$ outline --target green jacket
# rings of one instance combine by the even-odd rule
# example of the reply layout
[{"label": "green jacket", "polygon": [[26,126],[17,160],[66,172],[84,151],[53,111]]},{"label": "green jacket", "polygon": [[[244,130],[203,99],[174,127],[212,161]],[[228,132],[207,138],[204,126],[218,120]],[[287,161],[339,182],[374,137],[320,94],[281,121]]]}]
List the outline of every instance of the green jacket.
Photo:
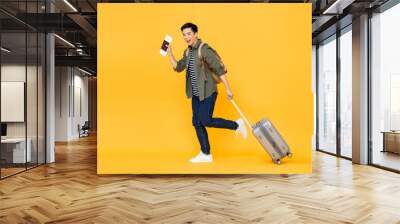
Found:
[{"label": "green jacket", "polygon": [[[195,76],[196,74],[199,92],[199,96],[200,102],[215,92],[217,92],[217,87],[210,70],[214,71],[214,73],[220,76],[226,74],[226,70],[215,53],[207,44],[203,44],[201,51],[201,57],[203,57],[206,62],[209,69],[204,69],[207,71],[201,71],[202,69],[198,56],[198,52],[201,41],[201,39],[198,39],[196,44],[192,47],[194,58]],[[182,72],[183,70],[187,69],[188,63],[188,59],[186,55],[186,51],[185,49],[182,59],[179,60],[175,69],[174,70],[178,72]],[[192,98],[192,91],[190,79],[188,72],[186,72],[186,92],[187,98]]]}]

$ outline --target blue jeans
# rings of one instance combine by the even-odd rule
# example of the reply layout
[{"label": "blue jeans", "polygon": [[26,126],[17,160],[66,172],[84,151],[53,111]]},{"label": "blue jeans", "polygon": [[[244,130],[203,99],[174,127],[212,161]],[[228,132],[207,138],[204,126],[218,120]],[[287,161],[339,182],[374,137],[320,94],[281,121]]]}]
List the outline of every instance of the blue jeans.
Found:
[{"label": "blue jeans", "polygon": [[199,100],[199,97],[195,96],[192,96],[192,110],[193,114],[192,121],[193,125],[195,128],[198,139],[201,147],[201,151],[205,154],[210,154],[210,146],[207,132],[206,127],[222,128],[224,129],[237,130],[238,125],[235,121],[218,118],[213,118],[213,112],[217,97],[217,93],[215,91],[212,95],[206,98],[202,101]]}]

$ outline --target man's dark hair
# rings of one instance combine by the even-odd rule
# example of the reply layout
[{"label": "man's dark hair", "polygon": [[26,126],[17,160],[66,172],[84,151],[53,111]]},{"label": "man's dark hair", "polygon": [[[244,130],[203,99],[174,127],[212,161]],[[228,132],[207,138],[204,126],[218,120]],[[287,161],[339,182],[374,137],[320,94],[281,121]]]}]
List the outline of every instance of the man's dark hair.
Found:
[{"label": "man's dark hair", "polygon": [[189,28],[195,33],[199,32],[198,31],[198,28],[195,24],[191,23],[185,23],[185,24],[181,26],[181,31],[182,31],[187,28]]}]

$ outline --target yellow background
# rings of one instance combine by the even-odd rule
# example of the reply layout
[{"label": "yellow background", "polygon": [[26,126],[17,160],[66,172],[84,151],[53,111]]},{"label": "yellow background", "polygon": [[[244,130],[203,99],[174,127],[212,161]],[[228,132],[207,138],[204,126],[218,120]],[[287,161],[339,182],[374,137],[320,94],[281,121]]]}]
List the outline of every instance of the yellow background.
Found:
[{"label": "yellow background", "polygon": [[[199,173],[311,173],[311,143],[313,128],[313,106],[311,66],[311,4],[265,4],[261,3],[227,4],[98,4],[98,174]],[[158,52],[165,34],[169,34],[174,38],[172,48],[176,57],[180,59],[186,46],[179,27],[189,21],[198,25],[200,38],[218,51],[228,69],[228,76],[236,101],[253,124],[264,117],[268,117],[284,137],[292,150],[293,158],[284,159],[282,165],[274,165],[270,158],[249,131],[249,137],[247,141],[235,135],[234,131],[208,128],[211,148],[214,159],[213,164],[191,164],[188,160],[199,152],[200,147],[191,120],[191,101],[185,97],[185,72],[177,73],[173,71],[167,57],[162,57]],[[220,84],[214,116],[235,120],[240,116],[227,99],[223,84]]]}]

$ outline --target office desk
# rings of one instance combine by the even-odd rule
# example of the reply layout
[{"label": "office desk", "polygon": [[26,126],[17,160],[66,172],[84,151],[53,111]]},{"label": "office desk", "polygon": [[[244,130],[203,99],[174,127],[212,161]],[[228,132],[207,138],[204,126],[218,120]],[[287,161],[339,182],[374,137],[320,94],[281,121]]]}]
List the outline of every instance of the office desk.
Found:
[{"label": "office desk", "polygon": [[389,131],[385,132],[380,132],[383,133],[383,148],[382,152],[390,152],[398,154],[400,154],[400,132],[396,132]]},{"label": "office desk", "polygon": [[26,138],[28,143],[26,149],[26,155],[25,152],[25,138],[7,138],[5,139],[1,139],[1,155],[2,159],[5,159],[6,163],[20,163],[31,162],[31,146],[32,142],[30,138]]}]

